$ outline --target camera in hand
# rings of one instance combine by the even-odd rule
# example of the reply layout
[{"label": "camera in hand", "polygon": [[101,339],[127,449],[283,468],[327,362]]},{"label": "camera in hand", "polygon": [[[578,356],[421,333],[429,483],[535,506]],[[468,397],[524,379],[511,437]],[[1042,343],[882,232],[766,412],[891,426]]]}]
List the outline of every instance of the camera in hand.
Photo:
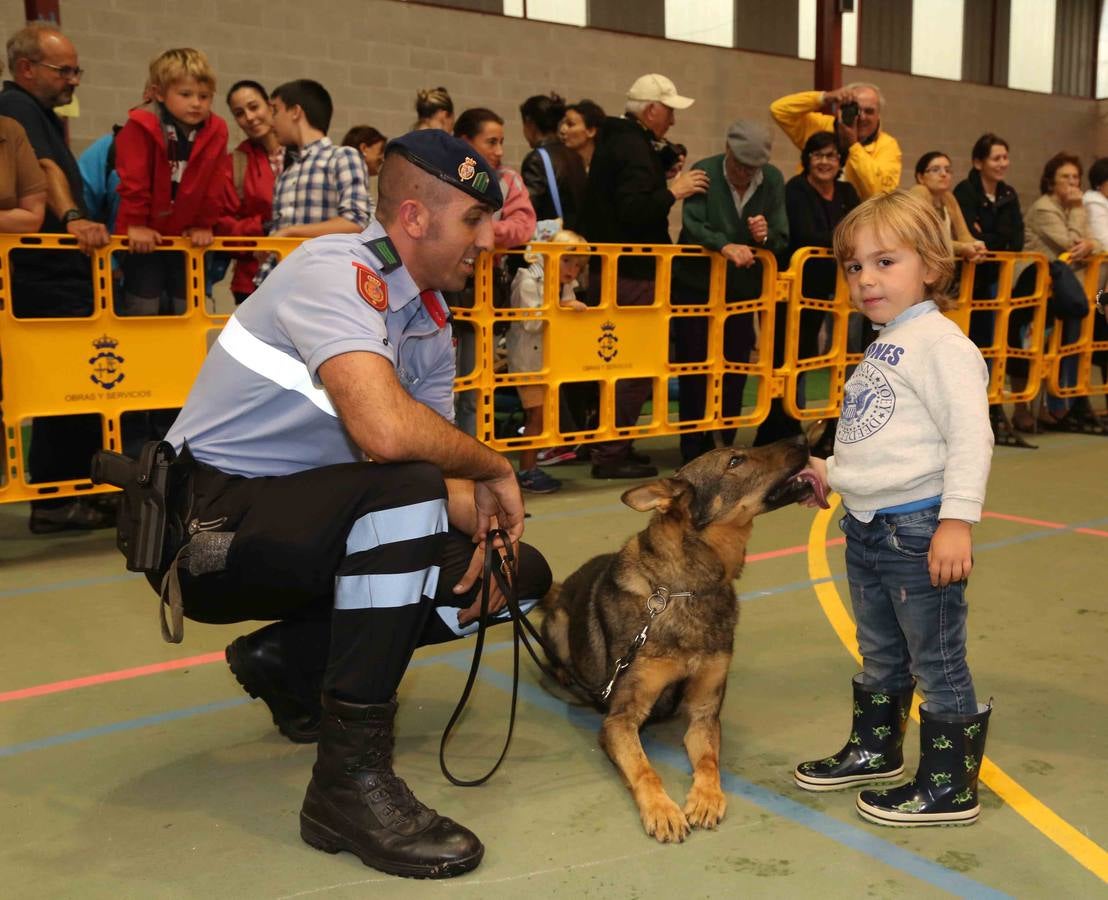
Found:
[{"label": "camera in hand", "polygon": [[847,126],[853,126],[860,111],[858,102],[851,101],[841,105],[840,110],[840,118],[843,124]]}]

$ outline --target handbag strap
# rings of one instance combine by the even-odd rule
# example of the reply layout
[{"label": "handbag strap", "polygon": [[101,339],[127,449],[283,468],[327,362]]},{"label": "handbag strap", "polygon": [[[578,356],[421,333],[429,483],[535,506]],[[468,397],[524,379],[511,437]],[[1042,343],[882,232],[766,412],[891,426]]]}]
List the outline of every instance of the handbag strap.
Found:
[{"label": "handbag strap", "polygon": [[546,147],[538,147],[537,151],[542,159],[550,193],[553,201],[557,217],[564,219],[560,196],[550,154]]}]

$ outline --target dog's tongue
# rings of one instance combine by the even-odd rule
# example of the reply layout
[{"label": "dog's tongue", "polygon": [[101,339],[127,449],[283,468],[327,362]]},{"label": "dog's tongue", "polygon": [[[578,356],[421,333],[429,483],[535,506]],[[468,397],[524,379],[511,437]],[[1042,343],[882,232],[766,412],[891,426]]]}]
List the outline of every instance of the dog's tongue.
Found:
[{"label": "dog's tongue", "polygon": [[806,482],[810,485],[813,495],[820,507],[825,509],[830,508],[826,498],[826,491],[822,482],[813,469],[809,467],[804,469],[795,476],[796,480]]}]

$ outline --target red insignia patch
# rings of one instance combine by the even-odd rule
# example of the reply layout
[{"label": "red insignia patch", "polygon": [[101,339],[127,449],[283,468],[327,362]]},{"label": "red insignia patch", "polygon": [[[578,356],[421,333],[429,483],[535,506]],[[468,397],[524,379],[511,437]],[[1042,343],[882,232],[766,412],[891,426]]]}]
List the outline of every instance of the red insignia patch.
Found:
[{"label": "red insignia patch", "polygon": [[387,286],[380,276],[367,266],[352,260],[352,264],[356,270],[356,286],[360,295],[374,310],[382,312],[386,309],[388,301]]}]

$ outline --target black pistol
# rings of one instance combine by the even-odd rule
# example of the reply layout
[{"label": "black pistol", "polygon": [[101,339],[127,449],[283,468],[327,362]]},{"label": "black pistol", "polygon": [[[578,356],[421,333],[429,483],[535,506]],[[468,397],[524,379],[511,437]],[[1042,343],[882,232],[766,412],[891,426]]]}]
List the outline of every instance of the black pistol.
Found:
[{"label": "black pistol", "polygon": [[167,524],[167,493],[170,469],[176,455],[172,446],[164,441],[149,441],[144,446],[137,461],[112,451],[99,451],[93,456],[90,475],[93,483],[114,485],[124,491],[118,522],[117,545],[125,558],[128,570],[140,572],[159,572],[162,566]]}]

